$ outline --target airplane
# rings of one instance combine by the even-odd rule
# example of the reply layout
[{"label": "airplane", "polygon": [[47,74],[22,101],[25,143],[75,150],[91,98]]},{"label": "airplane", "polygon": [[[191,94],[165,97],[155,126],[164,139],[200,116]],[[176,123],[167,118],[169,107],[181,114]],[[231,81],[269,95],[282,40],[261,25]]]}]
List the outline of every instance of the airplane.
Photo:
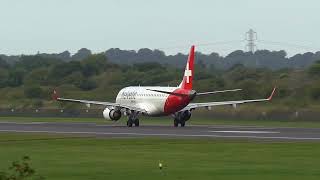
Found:
[{"label": "airplane", "polygon": [[121,89],[118,94],[115,102],[108,102],[84,100],[64,98],[60,97],[55,89],[53,93],[53,98],[58,101],[81,103],[86,104],[89,108],[91,104],[104,106],[105,108],[102,113],[104,118],[113,121],[118,121],[121,117],[123,115],[128,117],[127,124],[128,127],[139,126],[139,116],[143,115],[146,116],[167,116],[172,115],[174,120],[173,122],[174,128],[179,126],[184,127],[186,122],[191,118],[192,111],[199,108],[206,108],[210,109],[212,106],[231,105],[235,107],[238,104],[258,102],[269,101],[271,100],[277,88],[274,88],[271,94],[268,98],[264,99],[239,100],[233,101],[211,102],[193,103],[192,101],[198,96],[220,93],[238,91],[242,89],[238,89],[207,92],[197,93],[193,88],[194,69],[195,51],[195,46],[193,45],[190,50],[182,81],[179,86],[175,87],[141,86],[132,86]]}]

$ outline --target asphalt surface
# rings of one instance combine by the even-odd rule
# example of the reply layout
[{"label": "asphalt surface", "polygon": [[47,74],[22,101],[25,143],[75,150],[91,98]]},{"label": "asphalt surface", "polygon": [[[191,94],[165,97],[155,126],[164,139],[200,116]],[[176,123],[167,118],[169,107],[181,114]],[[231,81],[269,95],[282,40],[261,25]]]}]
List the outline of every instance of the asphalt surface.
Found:
[{"label": "asphalt surface", "polygon": [[239,139],[271,140],[290,141],[320,141],[320,128],[287,128],[271,127],[249,126],[210,126],[187,126],[183,128],[179,127],[177,128],[170,126],[148,126],[133,127],[129,128],[125,126],[115,125],[106,125],[91,123],[58,123],[42,122],[24,123],[0,122],[0,132],[9,132],[32,133],[62,134],[83,135],[90,135],[102,137],[153,137],[176,138],[192,138]]}]

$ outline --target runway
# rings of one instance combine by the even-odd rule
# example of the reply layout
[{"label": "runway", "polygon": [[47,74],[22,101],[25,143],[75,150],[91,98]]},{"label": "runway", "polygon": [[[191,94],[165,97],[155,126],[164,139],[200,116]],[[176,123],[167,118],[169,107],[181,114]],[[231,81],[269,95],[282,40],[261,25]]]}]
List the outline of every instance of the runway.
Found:
[{"label": "runway", "polygon": [[294,141],[320,141],[320,128],[287,128],[271,127],[249,126],[204,126],[206,125],[180,127],[176,128],[171,126],[153,126],[149,125],[129,128],[125,126],[115,125],[107,125],[91,123],[62,123],[40,122],[22,123],[4,122],[0,122],[0,132],[36,133],[59,134],[85,135],[89,135],[101,137],[153,137],[176,138],[203,138],[226,139],[244,139],[267,140]]}]

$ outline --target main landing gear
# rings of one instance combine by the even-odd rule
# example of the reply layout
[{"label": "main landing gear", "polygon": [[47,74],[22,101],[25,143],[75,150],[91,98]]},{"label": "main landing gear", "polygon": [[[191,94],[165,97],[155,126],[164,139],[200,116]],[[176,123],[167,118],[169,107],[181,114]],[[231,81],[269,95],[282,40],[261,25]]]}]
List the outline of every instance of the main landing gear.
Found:
[{"label": "main landing gear", "polygon": [[127,126],[130,127],[132,127],[134,124],[137,128],[139,125],[139,119],[138,118],[134,119],[129,118],[127,122]]},{"label": "main landing gear", "polygon": [[130,127],[132,127],[134,124],[137,128],[139,125],[139,119],[137,115],[138,115],[138,114],[134,112],[130,112],[132,113],[127,117],[129,117],[127,122],[127,126]]},{"label": "main landing gear", "polygon": [[185,120],[183,119],[179,119],[175,118],[174,121],[174,127],[178,127],[180,123],[181,127],[183,127],[185,126]]},{"label": "main landing gear", "polygon": [[174,115],[174,127],[178,127],[180,123],[181,128],[182,127],[184,127],[186,122],[187,121],[189,120],[191,116],[191,112],[189,111],[182,111],[184,112],[179,112],[175,114]]}]

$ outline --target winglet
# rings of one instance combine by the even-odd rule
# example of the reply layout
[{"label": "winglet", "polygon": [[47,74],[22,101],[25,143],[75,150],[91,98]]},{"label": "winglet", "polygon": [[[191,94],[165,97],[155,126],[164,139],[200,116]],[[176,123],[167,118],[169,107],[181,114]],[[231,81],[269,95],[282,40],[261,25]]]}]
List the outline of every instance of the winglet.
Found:
[{"label": "winglet", "polygon": [[53,90],[52,99],[54,100],[58,100],[59,96],[59,95],[56,89]]},{"label": "winglet", "polygon": [[270,101],[274,95],[276,90],[276,88],[275,86],[271,94],[267,99],[269,100],[267,101]]}]

